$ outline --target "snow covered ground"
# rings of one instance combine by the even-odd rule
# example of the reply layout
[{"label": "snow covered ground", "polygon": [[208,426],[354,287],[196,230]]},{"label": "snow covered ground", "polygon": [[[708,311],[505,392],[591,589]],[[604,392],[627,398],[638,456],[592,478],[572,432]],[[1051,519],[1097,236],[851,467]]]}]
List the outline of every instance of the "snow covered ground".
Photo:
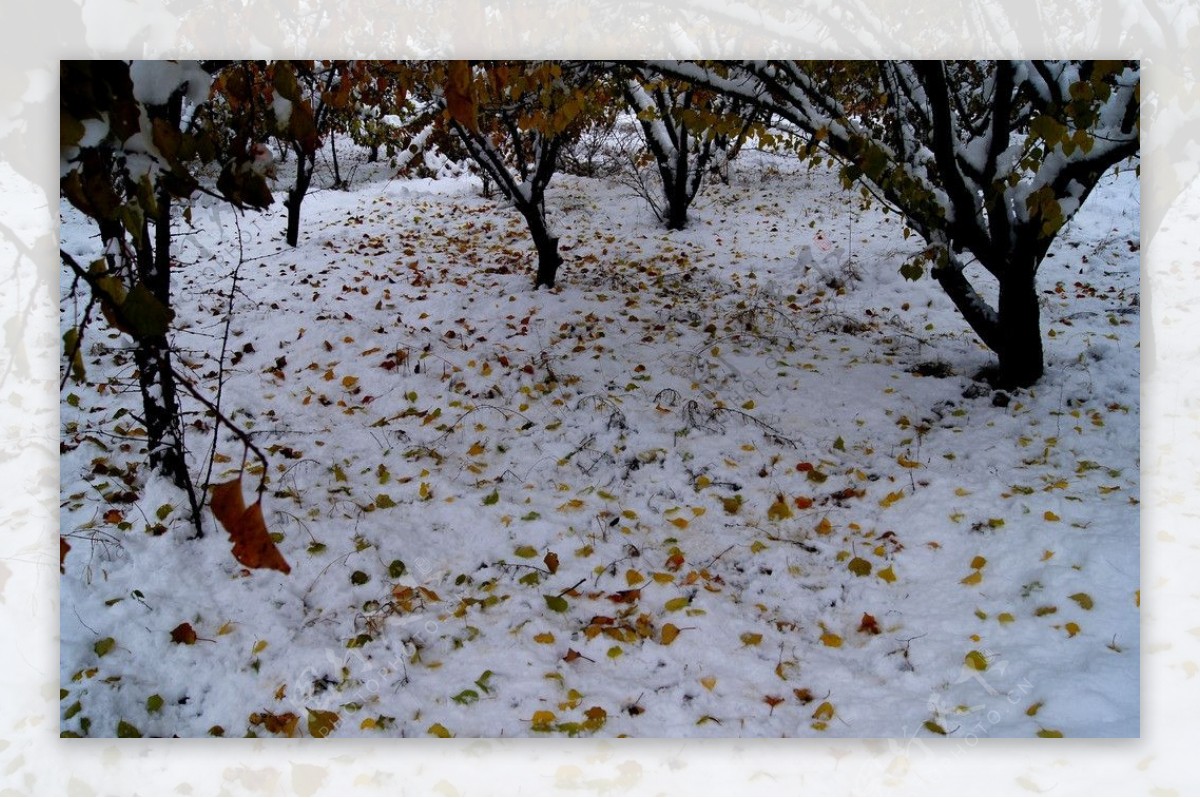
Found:
[{"label": "snow covered ground", "polygon": [[[744,152],[729,182],[706,187],[684,232],[662,231],[644,203],[616,183],[559,175],[548,198],[566,261],[555,291],[531,291],[533,254],[522,220],[464,176],[408,180],[362,164],[349,191],[317,190],[304,201],[301,247],[283,245],[283,209],[243,216],[202,201],[179,233],[175,344],[200,387],[214,397],[234,271],[237,275],[220,406],[269,456],[265,520],[292,572],[242,569],[210,515],[205,537],[192,539],[181,493],[147,472],[139,442],[128,340],[95,323],[87,336],[88,384],[63,389],[61,528],[70,545],[61,582],[61,730],[79,735],[590,736],[687,737],[1127,737],[1139,735],[1139,186],[1132,168],[1107,177],[1056,245],[1040,274],[1048,372],[1036,388],[1000,396],[971,379],[990,359],[932,280],[904,281],[897,269],[918,248],[897,219],[841,190],[835,176],[769,153]],[[194,472],[221,483],[237,477],[244,451],[193,404],[188,420]],[[90,259],[98,246],[91,227],[63,205],[63,248]],[[85,303],[63,299],[63,330],[75,324]],[[244,481],[248,503],[259,478],[252,458]]]}]

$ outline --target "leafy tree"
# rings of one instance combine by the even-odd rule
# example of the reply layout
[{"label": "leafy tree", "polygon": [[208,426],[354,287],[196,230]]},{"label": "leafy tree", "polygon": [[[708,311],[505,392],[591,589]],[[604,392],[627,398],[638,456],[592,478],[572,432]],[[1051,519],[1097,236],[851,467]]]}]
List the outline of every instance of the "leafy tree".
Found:
[{"label": "leafy tree", "polygon": [[[171,225],[174,203],[205,189],[193,175],[189,163],[223,158],[225,164],[217,185],[225,198],[240,206],[266,207],[272,201],[266,183],[272,161],[261,148],[221,152],[222,145],[196,112],[207,98],[211,77],[198,63],[101,61],[62,61],[60,67],[61,191],[69,202],[97,223],[101,241],[100,256],[83,265],[70,253],[60,249],[60,257],[79,283],[87,284],[91,297],[89,308],[98,304],[109,323],[132,338],[150,465],[187,492],[198,531],[200,504],[188,473],[179,401],[180,384],[173,366],[169,331],[173,316],[171,290]],[[68,361],[77,380],[85,376],[80,352],[84,330],[72,329],[65,337]]]},{"label": "leafy tree", "polygon": [[700,87],[670,79],[631,76],[623,83],[623,93],[627,103],[636,115],[648,150],[653,157],[662,185],[657,197],[651,192],[643,192],[657,217],[671,230],[680,230],[687,226],[689,209],[711,164],[734,153],[754,125],[755,114],[738,100],[727,98]]},{"label": "leafy tree", "polygon": [[[861,181],[867,190],[896,208],[929,245],[923,254],[932,274],[982,341],[999,356],[997,383],[1014,387],[1033,385],[1045,372],[1036,273],[1058,233],[1080,207],[1107,169],[1139,153],[1140,72],[1136,62],[1109,61],[951,62],[828,62],[765,61],[722,64],[655,62],[656,69],[751,103],[811,136],[814,143],[841,160],[847,181]],[[993,309],[964,272],[973,259],[999,282],[999,301]],[[901,272],[914,279],[924,272],[920,263],[906,263]]]},{"label": "leafy tree", "polygon": [[563,62],[499,62],[473,67],[463,60],[447,63],[444,74],[444,100],[453,128],[483,172],[526,219],[539,258],[534,287],[553,287],[562,259],[558,251],[559,237],[546,220],[545,192],[558,167],[560,151],[584,127],[588,107],[604,101],[595,93],[594,68],[587,64]]}]

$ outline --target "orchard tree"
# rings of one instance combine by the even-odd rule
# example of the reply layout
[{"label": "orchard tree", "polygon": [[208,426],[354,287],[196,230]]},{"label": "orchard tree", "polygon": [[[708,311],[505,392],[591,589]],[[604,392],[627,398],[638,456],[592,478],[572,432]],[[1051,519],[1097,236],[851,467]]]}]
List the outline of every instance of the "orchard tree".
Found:
[{"label": "orchard tree", "polygon": [[545,209],[545,192],[558,167],[561,150],[582,130],[590,108],[605,101],[597,92],[593,64],[565,62],[496,62],[473,66],[464,61],[452,61],[444,66],[444,98],[451,125],[481,169],[527,222],[539,258],[534,287],[553,287],[562,258],[558,251],[559,236],[548,222]]},{"label": "orchard tree", "polygon": [[[976,334],[998,357],[997,384],[1015,388],[1033,385],[1045,373],[1036,274],[1052,243],[1108,169],[1139,154],[1140,72],[1136,61],[813,62],[763,61],[715,65],[698,62],[654,62],[656,70],[749,102],[812,137],[812,142],[841,160],[845,180],[861,182],[867,190],[902,213],[909,227],[925,239],[924,262]],[[973,285],[964,269],[974,260],[999,283],[998,303],[993,308]],[[913,280],[923,274],[922,263],[906,263],[901,272]]]},{"label": "orchard tree", "polygon": [[[179,385],[173,364],[169,332],[173,316],[171,290],[171,221],[175,202],[204,190],[192,173],[190,163],[222,157],[225,163],[217,188],[234,204],[262,207],[271,202],[266,183],[271,161],[252,149],[220,153],[221,144],[196,114],[207,98],[212,78],[198,62],[63,61],[60,65],[61,191],[69,202],[97,223],[101,246],[87,255],[60,250],[61,261],[90,292],[89,308],[98,304],[109,324],[132,338],[150,465],[187,492],[198,530],[199,504],[188,471],[179,400]],[[71,374],[78,380],[86,377],[81,352],[84,331],[81,326],[69,330],[63,339]]]},{"label": "orchard tree", "polygon": [[638,177],[637,186],[657,217],[670,230],[681,230],[687,226],[689,208],[697,195],[709,170],[717,161],[726,162],[750,133],[757,115],[739,99],[725,97],[708,89],[669,78],[632,75],[623,82],[623,94],[641,127],[647,149],[652,156],[660,179],[660,192],[649,191]]}]

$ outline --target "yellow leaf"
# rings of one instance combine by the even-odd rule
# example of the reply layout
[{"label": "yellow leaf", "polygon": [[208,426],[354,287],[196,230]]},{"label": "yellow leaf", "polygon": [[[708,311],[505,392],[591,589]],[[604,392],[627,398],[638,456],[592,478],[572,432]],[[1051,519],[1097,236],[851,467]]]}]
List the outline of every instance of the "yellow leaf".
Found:
[{"label": "yellow leaf", "polygon": [[652,575],[652,579],[659,584],[670,584],[674,582],[675,578],[673,574],[662,572],[654,572]]},{"label": "yellow leaf", "polygon": [[998,622],[1005,624],[1014,622],[1015,620],[1014,616],[1010,613],[1006,612],[1001,612],[997,617]]},{"label": "yellow leaf", "polygon": [[778,499],[769,507],[767,515],[768,519],[772,521],[779,521],[792,518],[793,514],[787,502],[781,498]]},{"label": "yellow leaf", "polygon": [[454,735],[440,723],[433,723],[426,732],[440,738],[450,738]]},{"label": "yellow leaf", "polygon": [[376,728],[377,724],[376,720],[373,718],[365,718],[360,724],[360,729],[365,730],[372,729]]},{"label": "yellow leaf", "polygon": [[358,382],[358,378],[353,376],[346,376],[340,381],[343,387],[348,390],[353,388]]},{"label": "yellow leaf", "polygon": [[830,702],[826,701],[820,704],[812,714],[813,719],[821,721],[831,721],[835,714],[834,706]]},{"label": "yellow leaf", "polygon": [[1086,593],[1080,593],[1072,594],[1070,598],[1078,604],[1083,610],[1091,610],[1094,605],[1093,599]]},{"label": "yellow leaf", "polygon": [[700,475],[696,480],[696,486],[697,490],[702,489],[710,485],[713,481],[706,475]]},{"label": "yellow leaf", "polygon": [[1079,625],[1074,622],[1068,622],[1064,627],[1067,632],[1069,637],[1073,637],[1077,635],[1081,629]]},{"label": "yellow leaf", "polygon": [[980,571],[976,570],[961,580],[961,583],[967,585],[975,585],[980,583],[982,579],[982,575]]},{"label": "yellow leaf", "polygon": [[1025,711],[1025,715],[1032,717],[1036,715],[1040,709],[1044,704],[1041,700],[1028,707]]},{"label": "yellow leaf", "polygon": [[1056,522],[1061,520],[1058,515],[1051,511],[1047,510],[1044,514],[1044,520],[1051,522]]},{"label": "yellow leaf", "polygon": [[977,556],[972,559],[970,566],[971,568],[977,570],[982,569],[986,565],[987,561],[983,556]]},{"label": "yellow leaf", "polygon": [[821,642],[826,646],[837,648],[842,647],[843,641],[841,637],[831,632],[824,632],[820,637]]},{"label": "yellow leaf", "polygon": [[677,611],[688,606],[690,600],[686,597],[677,597],[666,602],[664,608],[668,611]]},{"label": "yellow leaf", "polygon": [[988,666],[986,657],[976,649],[968,652],[964,659],[966,666],[977,671],[985,671]]},{"label": "yellow leaf", "polygon": [[662,645],[670,645],[676,638],[681,630],[673,624],[667,623],[662,628],[660,641]]},{"label": "yellow leaf", "polygon": [[543,644],[552,644],[555,642],[555,638],[553,634],[549,632],[545,632],[534,635],[533,640],[538,643]]},{"label": "yellow leaf", "polygon": [[1050,550],[1044,550],[1044,551],[1041,557],[1041,561],[1046,561],[1050,559],[1054,556],[1054,552]]},{"label": "yellow leaf", "polygon": [[717,683],[717,678],[713,676],[706,676],[699,679],[700,682],[707,690],[712,691]]},{"label": "yellow leaf", "polygon": [[226,635],[234,631],[235,623],[231,621],[228,621],[220,627],[217,631],[217,635],[220,636]]},{"label": "yellow leaf", "polygon": [[740,639],[744,645],[749,646],[758,645],[762,640],[762,634],[746,632],[740,635]]},{"label": "yellow leaf", "polygon": [[268,646],[268,642],[265,640],[258,640],[254,645],[252,649],[252,653],[256,654],[261,652]]},{"label": "yellow leaf", "polygon": [[477,441],[468,449],[468,454],[471,456],[479,456],[485,452],[485,448],[482,443]]},{"label": "yellow leaf", "polygon": [[908,459],[904,455],[900,455],[897,459],[898,464],[905,468],[913,469],[921,467],[921,463]]},{"label": "yellow leaf", "polygon": [[877,572],[876,575],[880,578],[889,583],[895,582],[897,578],[894,573],[893,567],[889,565],[888,567]]},{"label": "yellow leaf", "polygon": [[681,518],[670,519],[670,523],[680,529],[686,529],[689,525],[689,521],[685,519]]},{"label": "yellow leaf", "polygon": [[1040,729],[1037,733],[1037,737],[1042,738],[1063,738],[1064,736],[1062,732],[1058,730],[1044,729]]},{"label": "yellow leaf", "polygon": [[829,535],[833,530],[832,524],[826,516],[816,525],[816,533],[823,535]]},{"label": "yellow leaf", "polygon": [[872,566],[870,562],[860,557],[854,557],[848,564],[849,570],[857,576],[865,576],[870,574],[872,570]]},{"label": "yellow leaf", "polygon": [[904,498],[904,494],[903,489],[899,491],[891,492],[883,499],[878,502],[881,507],[887,508]]},{"label": "yellow leaf", "polygon": [[694,517],[698,517],[703,516],[706,512],[708,508],[702,507],[693,507],[692,512]]},{"label": "yellow leaf", "polygon": [[970,495],[971,491],[961,487],[955,489],[955,496],[964,497]]}]

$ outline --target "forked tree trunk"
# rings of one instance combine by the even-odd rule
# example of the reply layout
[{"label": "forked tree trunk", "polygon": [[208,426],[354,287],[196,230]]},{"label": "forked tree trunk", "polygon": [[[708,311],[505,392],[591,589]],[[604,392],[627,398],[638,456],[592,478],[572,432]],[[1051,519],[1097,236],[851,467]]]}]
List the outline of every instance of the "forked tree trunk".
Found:
[{"label": "forked tree trunk", "polygon": [[998,356],[999,362],[995,380],[997,387],[1014,388],[1028,387],[1036,383],[1044,373],[1044,356],[1040,325],[1040,310],[1036,284],[1037,257],[1029,255],[1012,255],[999,271],[999,295],[998,310],[991,308],[975,290],[963,273],[962,264],[956,256],[951,256],[951,265],[933,269],[933,274],[975,333]]}]

